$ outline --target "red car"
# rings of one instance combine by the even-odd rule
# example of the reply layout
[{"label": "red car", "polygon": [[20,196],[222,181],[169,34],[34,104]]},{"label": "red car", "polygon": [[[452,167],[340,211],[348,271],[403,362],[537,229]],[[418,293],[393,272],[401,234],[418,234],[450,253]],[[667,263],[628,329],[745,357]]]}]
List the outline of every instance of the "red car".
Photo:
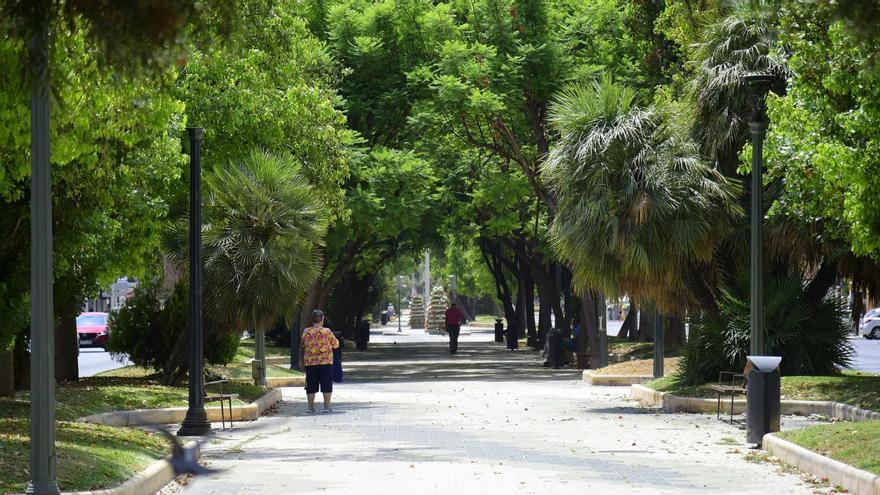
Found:
[{"label": "red car", "polygon": [[88,346],[105,347],[107,339],[107,326],[108,314],[101,312],[86,312],[78,316],[76,321],[80,347]]}]

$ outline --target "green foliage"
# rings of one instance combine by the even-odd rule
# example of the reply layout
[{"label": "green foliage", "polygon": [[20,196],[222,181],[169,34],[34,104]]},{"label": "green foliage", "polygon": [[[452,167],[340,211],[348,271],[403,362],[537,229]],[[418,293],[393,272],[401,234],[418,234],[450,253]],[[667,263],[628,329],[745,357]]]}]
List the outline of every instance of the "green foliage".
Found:
[{"label": "green foliage", "polygon": [[[765,294],[765,343],[768,355],[782,356],[780,370],[783,375],[816,375],[833,374],[848,364],[853,351],[847,340],[849,330],[845,320],[846,311],[842,301],[829,296],[818,303],[807,301],[804,280],[798,275],[774,277],[767,282]],[[702,314],[691,320],[689,340],[684,351],[676,381],[683,385],[696,385],[717,380],[720,371],[740,371],[744,368],[750,340],[750,308],[748,299],[749,281],[747,273],[719,299],[720,312],[718,316]]]},{"label": "green foliage", "polygon": [[[54,98],[51,121],[54,236],[55,305],[60,314],[76,311],[85,297],[97,291],[100,282],[114,280],[121,272],[138,277],[153,273],[159,261],[156,252],[172,189],[176,187],[184,159],[176,135],[182,120],[183,105],[170,95],[171,74],[163,73],[149,77],[124,74],[99,66],[93,49],[80,33],[71,33],[59,26],[54,41],[50,65],[53,72],[64,76],[53,81]],[[0,225],[5,236],[0,245],[0,347],[5,347],[12,335],[28,323],[28,304],[30,235],[28,230],[30,173],[28,94],[18,76],[25,70],[17,53],[22,44],[5,38],[0,44]]]},{"label": "green foliage", "polygon": [[231,30],[235,16],[237,3],[224,0],[133,0],[122,3],[85,0],[3,0],[0,4],[0,28],[8,30],[20,40],[27,40],[47,22],[76,27],[95,49],[95,54],[101,61],[128,68],[163,69],[178,59],[185,51],[183,32],[186,28],[204,31],[205,39],[212,38],[216,41]]},{"label": "green foliage", "polygon": [[691,262],[710,260],[718,238],[726,232],[739,211],[732,204],[736,188],[699,159],[694,144],[665,125],[666,116],[654,107],[640,108],[634,100],[634,93],[626,87],[614,84],[606,77],[588,86],[576,86],[561,93],[551,108],[550,120],[562,137],[544,164],[543,171],[560,202],[551,230],[556,250],[572,267],[575,285],[585,288],[602,288],[610,293],[625,292],[636,298],[652,300],[669,310],[678,310],[688,303],[688,295],[680,277]]},{"label": "green foliage", "polygon": [[299,163],[302,175],[316,188],[315,192],[330,206],[335,214],[343,214],[340,185],[347,175],[349,148],[356,140],[355,133],[345,128],[345,116],[337,107],[343,104],[335,89],[338,75],[336,66],[324,44],[309,33],[304,20],[295,15],[293,3],[275,0],[251,0],[240,3],[240,26],[227,43],[196,50],[178,80],[178,95],[186,104],[188,126],[205,127],[203,154],[206,169],[222,167],[228,162],[243,158],[257,147],[276,154],[286,153]]},{"label": "green foliage", "polygon": [[[205,179],[208,193],[203,210],[203,226],[202,231],[206,313],[216,320],[230,325],[234,330],[249,329],[267,329],[280,315],[290,318],[302,293],[317,275],[317,249],[323,244],[327,221],[326,207],[301,173],[300,164],[288,155],[273,155],[263,151],[253,151],[250,155],[226,167],[216,167]],[[175,232],[173,258],[183,265],[188,251],[186,240],[187,224],[181,222]]]},{"label": "green foliage", "polygon": [[[132,298],[118,312],[111,315],[109,326],[110,332],[107,347],[108,351],[116,355],[127,354],[130,360],[137,365],[163,373],[167,366],[174,364],[170,362],[174,347],[181,335],[188,327],[188,287],[183,284],[177,284],[164,302],[160,298],[160,288],[154,284],[147,284],[137,288]],[[241,334],[212,331],[212,323],[209,319],[206,323],[205,342],[205,358],[209,363],[221,365],[229,363],[235,356]]]},{"label": "green foliage", "polygon": [[776,32],[773,20],[747,3],[738,4],[735,12],[710,25],[705,32],[693,55],[698,65],[696,76],[691,82],[691,89],[696,97],[697,117],[693,127],[693,133],[701,147],[702,155],[717,162],[720,169],[728,176],[733,176],[738,170],[738,154],[748,140],[748,120],[751,116],[750,93],[742,78],[749,72],[760,71],[776,75],[775,91],[780,92],[784,89],[788,71],[773,55],[777,47],[775,37]]},{"label": "green foliage", "polygon": [[788,97],[771,102],[770,115],[772,122],[767,145],[771,174],[784,179],[785,188],[773,214],[790,216],[791,220],[826,229],[829,240],[842,241],[856,253],[875,256],[880,244],[880,206],[876,200],[880,195],[880,183],[876,180],[880,167],[880,157],[876,152],[880,143],[880,69],[876,63],[880,54],[876,44],[865,43],[864,38],[836,19],[838,8],[830,4],[809,7],[793,4],[782,11],[780,27],[781,39],[791,49],[787,61],[795,75],[791,80]]}]

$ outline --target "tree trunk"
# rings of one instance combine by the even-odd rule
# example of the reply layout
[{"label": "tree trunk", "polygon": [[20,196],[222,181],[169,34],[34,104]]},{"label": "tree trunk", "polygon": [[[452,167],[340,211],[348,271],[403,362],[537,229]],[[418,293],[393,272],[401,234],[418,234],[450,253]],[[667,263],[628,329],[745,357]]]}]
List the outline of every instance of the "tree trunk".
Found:
[{"label": "tree trunk", "polygon": [[161,378],[161,384],[168,386],[175,386],[180,384],[188,369],[187,357],[186,352],[188,348],[188,328],[181,331],[165,365]]},{"label": "tree trunk", "polygon": [[638,308],[634,303],[630,303],[630,308],[625,318],[617,335],[618,338],[627,338],[631,340],[636,340],[636,332],[635,328],[637,323]]},{"label": "tree trunk", "polygon": [[0,397],[10,397],[14,395],[15,387],[15,376],[14,355],[12,349],[7,349],[9,350],[0,351]]},{"label": "tree trunk", "polygon": [[656,311],[653,304],[643,304],[640,311],[639,323],[636,338],[636,340],[643,342],[653,342],[654,329],[656,320]]},{"label": "tree trunk", "polygon": [[517,295],[515,334],[517,342],[523,335],[527,329],[527,314],[530,305],[527,302],[527,285],[524,272],[521,270],[518,274]]},{"label": "tree trunk", "polygon": [[523,278],[526,282],[525,291],[525,312],[527,332],[527,345],[530,347],[536,348],[537,344],[537,328],[535,318],[534,304],[535,296],[535,287],[531,276],[529,276],[528,271],[524,270],[524,274]]},{"label": "tree trunk", "polygon": [[509,329],[511,325],[515,325],[516,317],[515,311],[513,305],[511,292],[505,276],[503,264],[501,261],[500,248],[497,244],[484,238],[479,238],[478,244],[487,267],[495,280],[496,290],[498,300],[500,300],[505,318]]},{"label": "tree trunk", "polygon": [[538,286],[539,309],[538,326],[538,345],[542,348],[546,340],[548,331],[552,326],[552,315],[551,304],[549,301],[549,296],[541,287],[540,283]]},{"label": "tree trunk", "polygon": [[59,322],[54,328],[55,351],[54,356],[55,378],[58,383],[78,380],[79,376],[78,361],[79,351],[76,324],[76,316],[75,312],[68,311],[65,308]]},{"label": "tree trunk", "polygon": [[[585,369],[588,364],[590,368],[595,369],[600,365],[601,360],[599,354],[601,351],[597,307],[597,300],[596,293],[590,291],[581,298],[581,332],[578,341],[578,365],[580,369]],[[588,350],[589,352],[589,363],[586,362],[586,355],[581,354]],[[589,346],[583,349],[580,345]],[[581,340],[585,341],[581,344]]]},{"label": "tree trunk", "polygon": [[572,274],[569,268],[561,264],[557,264],[555,269],[560,271],[560,289],[558,290],[560,301],[560,306],[564,323],[564,328],[568,328],[569,323],[577,311],[573,302],[572,285]]},{"label": "tree trunk", "polygon": [[817,271],[812,280],[808,284],[804,299],[809,304],[818,304],[824,299],[830,289],[837,280],[837,263],[832,261],[826,257]]},{"label": "tree trunk", "polygon": [[665,347],[668,349],[675,349],[684,345],[686,341],[685,322],[683,317],[679,315],[673,315],[668,318],[664,333],[665,341]]}]

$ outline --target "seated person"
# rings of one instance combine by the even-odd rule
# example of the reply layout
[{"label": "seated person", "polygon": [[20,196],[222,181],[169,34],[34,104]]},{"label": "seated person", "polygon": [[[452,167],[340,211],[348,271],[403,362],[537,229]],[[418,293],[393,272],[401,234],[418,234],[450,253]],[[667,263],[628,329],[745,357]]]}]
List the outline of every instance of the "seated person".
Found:
[{"label": "seated person", "polygon": [[571,336],[563,339],[563,348],[569,352],[576,352],[577,346],[577,340],[579,336],[580,332],[580,328],[579,321],[577,317],[572,319],[571,328],[572,327]]}]

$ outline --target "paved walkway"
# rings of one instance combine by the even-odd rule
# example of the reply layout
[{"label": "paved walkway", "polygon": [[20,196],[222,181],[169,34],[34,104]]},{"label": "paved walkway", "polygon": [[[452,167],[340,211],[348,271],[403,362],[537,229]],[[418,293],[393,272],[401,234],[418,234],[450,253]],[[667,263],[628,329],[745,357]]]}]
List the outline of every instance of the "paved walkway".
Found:
[{"label": "paved walkway", "polygon": [[812,488],[793,475],[780,473],[775,464],[747,462],[743,431],[704,415],[669,414],[639,408],[626,398],[627,388],[593,387],[582,382],[576,372],[543,369],[535,352],[508,352],[499,344],[484,342],[487,332],[468,334],[455,357],[449,357],[442,339],[414,330],[407,335],[376,337],[367,353],[346,353],[346,383],[336,388],[334,414],[306,415],[302,389],[285,389],[285,401],[273,416],[239,426],[232,432],[221,432],[204,446],[204,456],[210,465],[225,470],[216,476],[197,479],[184,491],[189,494],[433,494],[569,494],[811,494]]}]

